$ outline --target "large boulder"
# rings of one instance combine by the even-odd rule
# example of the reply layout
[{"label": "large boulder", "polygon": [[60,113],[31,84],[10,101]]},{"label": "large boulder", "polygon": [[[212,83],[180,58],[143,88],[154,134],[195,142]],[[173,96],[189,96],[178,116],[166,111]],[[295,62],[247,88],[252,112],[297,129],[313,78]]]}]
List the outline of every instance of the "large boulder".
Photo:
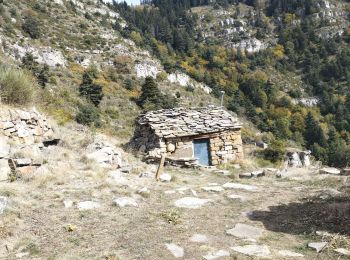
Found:
[{"label": "large boulder", "polygon": [[100,142],[95,142],[87,147],[89,152],[87,155],[88,159],[94,160],[102,166],[109,167],[113,167],[113,166],[118,168],[123,166],[122,159],[122,155],[120,151],[115,147],[112,145],[102,141],[98,141]]},{"label": "large boulder", "polygon": [[3,181],[7,181],[11,172],[11,170],[9,166],[8,161],[5,159],[0,159],[0,182]]},{"label": "large boulder", "polygon": [[4,136],[1,136],[0,134],[0,158],[3,158],[8,156],[10,152],[10,145],[8,143],[8,138]]}]

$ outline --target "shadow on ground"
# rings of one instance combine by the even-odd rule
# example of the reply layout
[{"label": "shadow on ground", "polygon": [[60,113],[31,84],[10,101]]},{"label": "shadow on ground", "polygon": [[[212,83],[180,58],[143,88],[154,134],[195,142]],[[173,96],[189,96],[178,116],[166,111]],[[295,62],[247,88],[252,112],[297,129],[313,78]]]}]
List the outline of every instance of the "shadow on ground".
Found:
[{"label": "shadow on ground", "polygon": [[310,234],[318,230],[327,231],[333,233],[338,233],[344,235],[350,235],[350,195],[330,198],[323,200],[319,198],[309,198],[299,202],[269,207],[269,211],[254,211],[250,217],[251,220],[257,221],[261,221],[264,225],[266,229],[276,232],[280,232],[292,234]]}]

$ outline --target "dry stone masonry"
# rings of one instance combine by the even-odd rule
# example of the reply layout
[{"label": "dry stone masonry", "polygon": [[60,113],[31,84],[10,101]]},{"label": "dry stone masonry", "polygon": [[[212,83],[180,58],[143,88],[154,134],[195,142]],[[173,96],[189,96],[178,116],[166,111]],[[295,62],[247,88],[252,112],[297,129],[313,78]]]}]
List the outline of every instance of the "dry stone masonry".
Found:
[{"label": "dry stone masonry", "polygon": [[135,134],[133,139],[129,144],[132,148],[146,154],[146,158],[158,158],[165,153],[167,157],[176,160],[188,159],[190,162],[194,157],[194,141],[203,139],[208,141],[209,155],[210,165],[216,165],[233,161],[239,161],[243,159],[243,150],[241,136],[241,125],[237,118],[221,108],[213,106],[187,109],[183,108],[168,109],[156,111],[152,111],[142,115],[137,120]]},{"label": "dry stone masonry", "polygon": [[5,136],[12,141],[19,144],[26,144],[28,145],[33,144],[44,139],[48,139],[52,138],[54,133],[52,128],[45,117],[41,116],[34,108],[30,110],[12,109],[0,109],[0,135]]}]

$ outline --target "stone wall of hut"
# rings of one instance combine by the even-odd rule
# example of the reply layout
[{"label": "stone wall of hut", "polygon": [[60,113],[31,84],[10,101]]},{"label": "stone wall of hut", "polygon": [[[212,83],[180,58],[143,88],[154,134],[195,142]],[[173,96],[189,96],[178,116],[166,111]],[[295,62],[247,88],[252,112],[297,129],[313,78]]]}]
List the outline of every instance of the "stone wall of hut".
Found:
[{"label": "stone wall of hut", "polygon": [[162,145],[161,152],[165,152],[164,149],[165,148],[168,156],[176,159],[183,158],[192,158],[194,153],[193,148],[193,139],[209,139],[210,148],[210,160],[212,165],[216,165],[230,162],[235,161],[239,161],[243,160],[243,149],[241,136],[241,132],[238,130],[236,131],[230,131],[212,134],[202,135],[198,135],[190,137],[184,137],[169,139],[165,141],[165,145]]}]

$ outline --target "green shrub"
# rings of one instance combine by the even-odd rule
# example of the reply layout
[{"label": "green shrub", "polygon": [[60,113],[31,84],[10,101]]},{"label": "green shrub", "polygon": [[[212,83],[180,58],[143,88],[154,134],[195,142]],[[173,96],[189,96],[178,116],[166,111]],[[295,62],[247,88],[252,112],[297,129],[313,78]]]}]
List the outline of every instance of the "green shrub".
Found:
[{"label": "green shrub", "polygon": [[100,127],[101,125],[100,116],[99,112],[97,108],[90,104],[86,105],[83,105],[79,107],[79,110],[76,116],[76,121],[80,124],[91,126]]},{"label": "green shrub", "polygon": [[29,103],[32,101],[34,94],[34,84],[30,76],[21,70],[10,68],[6,68],[0,67],[0,96],[3,103],[11,104],[24,105]]},{"label": "green shrub", "polygon": [[284,158],[286,151],[285,144],[283,141],[279,140],[276,140],[272,141],[268,148],[265,150],[264,151],[264,157],[266,160],[270,160],[272,162],[276,162],[280,161]]},{"label": "green shrub", "polygon": [[39,21],[32,17],[26,17],[22,26],[23,31],[29,34],[29,36],[33,39],[39,39],[41,36],[41,30]]}]

